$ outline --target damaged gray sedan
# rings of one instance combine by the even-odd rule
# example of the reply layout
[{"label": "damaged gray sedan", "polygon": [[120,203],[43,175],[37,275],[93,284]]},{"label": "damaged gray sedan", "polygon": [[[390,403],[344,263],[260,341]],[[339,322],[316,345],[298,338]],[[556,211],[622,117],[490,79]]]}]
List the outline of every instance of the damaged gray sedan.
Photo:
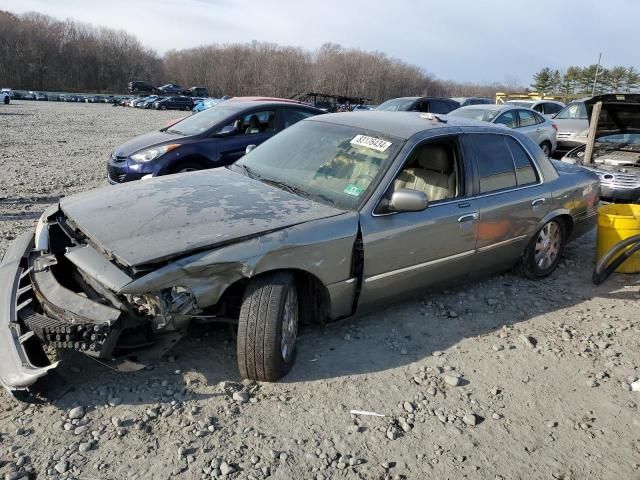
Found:
[{"label": "damaged gray sedan", "polygon": [[242,377],[271,382],[284,376],[294,363],[296,338],[299,325],[345,317],[376,308],[407,295],[519,265],[528,278],[543,278],[555,270],[567,241],[592,227],[599,196],[598,177],[582,168],[552,163],[527,136],[499,127],[416,113],[363,112],[320,116],[300,122],[255,149],[231,167],[164,177],[92,191],[66,198],[43,214],[33,233],[21,234],[6,252],[0,268],[0,380],[10,390],[25,390],[57,365],[50,360],[53,349],[70,349],[103,359],[125,356],[134,349],[155,348],[164,336],[181,331],[195,319],[237,323],[237,358]]}]

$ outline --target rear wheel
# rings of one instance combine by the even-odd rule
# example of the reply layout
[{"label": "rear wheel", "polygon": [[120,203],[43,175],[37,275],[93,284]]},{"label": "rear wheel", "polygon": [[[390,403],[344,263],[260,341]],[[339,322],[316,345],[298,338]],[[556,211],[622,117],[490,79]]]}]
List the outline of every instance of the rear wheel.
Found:
[{"label": "rear wheel", "polygon": [[187,105],[186,107],[185,105],[185,111],[189,111],[193,108]]},{"label": "rear wheel", "polygon": [[551,145],[549,142],[545,141],[540,144],[540,147],[545,155],[545,156],[550,157],[552,152],[551,149]]},{"label": "rear wheel", "polygon": [[270,274],[266,274],[250,281],[246,290],[240,311],[237,340],[238,367],[243,378],[259,381],[276,381],[288,373],[294,363],[299,314],[298,291],[296,287],[293,274],[286,272],[277,272]]},{"label": "rear wheel", "polygon": [[553,219],[548,222],[538,231],[525,250],[522,259],[521,265],[523,274],[529,278],[534,279],[544,278],[551,274],[557,267],[560,261],[566,239],[566,231],[564,223],[558,219]]},{"label": "rear wheel", "polygon": [[162,110],[166,110],[167,109],[166,105],[161,105],[160,109]]}]

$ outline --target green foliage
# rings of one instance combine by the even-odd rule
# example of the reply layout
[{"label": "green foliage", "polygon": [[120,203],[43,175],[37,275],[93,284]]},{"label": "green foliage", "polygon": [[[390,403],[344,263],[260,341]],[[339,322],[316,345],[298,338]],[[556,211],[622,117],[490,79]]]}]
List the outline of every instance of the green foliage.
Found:
[{"label": "green foliage", "polygon": [[598,67],[598,75],[595,90],[595,94],[619,92],[630,92],[640,90],[640,73],[633,67],[615,66],[609,69],[594,64],[585,67],[575,66],[570,66],[562,73],[558,70],[553,70],[547,66],[543,68],[533,76],[532,86],[537,92],[547,94],[561,94],[566,95],[581,94],[590,95],[593,88],[596,71]]}]

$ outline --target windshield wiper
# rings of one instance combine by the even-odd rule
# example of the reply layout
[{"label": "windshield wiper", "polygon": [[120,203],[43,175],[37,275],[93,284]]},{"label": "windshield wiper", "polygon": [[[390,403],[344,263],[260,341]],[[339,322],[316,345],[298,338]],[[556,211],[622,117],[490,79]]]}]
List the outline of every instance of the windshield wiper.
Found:
[{"label": "windshield wiper", "polygon": [[269,184],[282,189],[296,195],[306,198],[318,197],[327,203],[331,205],[335,205],[335,202],[324,194],[312,194],[301,188],[289,184],[285,182],[271,179],[263,178],[259,178],[263,182]]},{"label": "windshield wiper", "polygon": [[165,130],[163,130],[167,133],[175,134],[185,136],[186,134],[182,132],[177,130],[167,129]]},{"label": "windshield wiper", "polygon": [[241,163],[234,163],[233,166],[242,168],[248,177],[254,179],[261,179],[261,176],[252,169],[246,165]]}]

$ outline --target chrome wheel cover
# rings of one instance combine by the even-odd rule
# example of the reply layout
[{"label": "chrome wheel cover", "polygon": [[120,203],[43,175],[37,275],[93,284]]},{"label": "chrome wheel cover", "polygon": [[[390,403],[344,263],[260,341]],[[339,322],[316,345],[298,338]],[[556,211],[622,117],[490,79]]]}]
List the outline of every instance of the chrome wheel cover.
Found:
[{"label": "chrome wheel cover", "polygon": [[561,231],[555,220],[546,224],[540,231],[536,240],[534,258],[535,263],[538,268],[542,270],[546,270],[555,262],[559,255],[561,242]]},{"label": "chrome wheel cover", "polygon": [[282,321],[282,326],[281,349],[282,358],[286,363],[290,360],[294,350],[297,335],[298,317],[298,302],[296,289],[292,285],[289,289],[285,300]]}]

